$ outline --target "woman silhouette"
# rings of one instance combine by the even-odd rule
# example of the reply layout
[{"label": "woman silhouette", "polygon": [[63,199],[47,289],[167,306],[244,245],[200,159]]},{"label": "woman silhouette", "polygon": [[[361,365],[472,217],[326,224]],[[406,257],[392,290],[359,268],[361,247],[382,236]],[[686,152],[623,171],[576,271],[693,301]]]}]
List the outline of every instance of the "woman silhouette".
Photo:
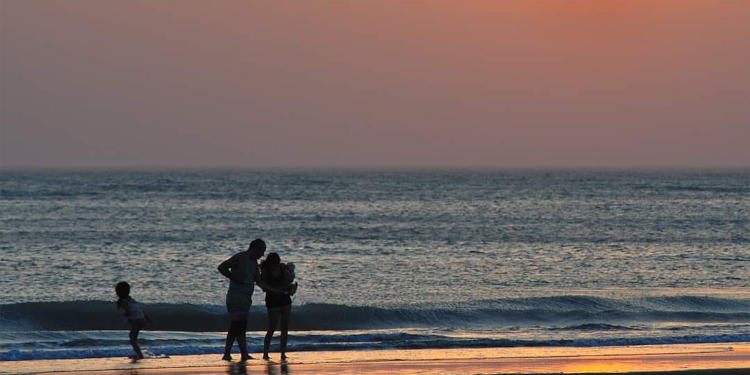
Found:
[{"label": "woman silhouette", "polygon": [[268,353],[271,340],[273,336],[279,317],[281,320],[281,329],[280,345],[281,359],[286,360],[286,350],[288,334],[288,327],[291,309],[291,296],[296,292],[297,283],[292,283],[294,279],[294,269],[293,264],[282,264],[278,253],[269,253],[265,260],[261,264],[261,284],[267,285],[265,300],[267,309],[268,321],[268,326],[264,341],[263,358],[269,359]]}]

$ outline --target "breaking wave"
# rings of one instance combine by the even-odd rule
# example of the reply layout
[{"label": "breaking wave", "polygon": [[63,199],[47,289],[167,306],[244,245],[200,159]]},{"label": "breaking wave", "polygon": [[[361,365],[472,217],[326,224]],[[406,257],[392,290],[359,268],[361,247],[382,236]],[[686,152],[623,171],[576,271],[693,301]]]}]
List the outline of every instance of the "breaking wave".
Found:
[{"label": "breaking wave", "polygon": [[[413,327],[453,328],[458,327],[500,327],[512,325],[536,325],[584,330],[613,330],[629,323],[672,322],[715,322],[719,323],[750,322],[750,300],[693,296],[650,297],[630,300],[583,296],[553,296],[554,297],[519,298],[477,302],[465,305],[448,307],[427,305],[390,308],[311,303],[294,307],[294,318],[291,323],[290,330],[344,330]],[[34,302],[0,305],[0,330],[22,331],[27,330],[112,330],[123,329],[127,326],[111,301],[66,301],[62,302]],[[145,303],[144,308],[153,320],[152,330],[204,332],[226,330],[224,306],[187,304]],[[253,306],[247,329],[260,330],[265,328],[265,309]]]}]

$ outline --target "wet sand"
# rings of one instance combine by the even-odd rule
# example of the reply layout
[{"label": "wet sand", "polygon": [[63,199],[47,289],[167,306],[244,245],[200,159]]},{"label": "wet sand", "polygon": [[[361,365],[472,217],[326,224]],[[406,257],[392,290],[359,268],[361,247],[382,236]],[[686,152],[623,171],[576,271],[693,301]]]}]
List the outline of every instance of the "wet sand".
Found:
[{"label": "wet sand", "polygon": [[403,375],[412,374],[435,375],[458,374],[516,374],[525,373],[548,374],[594,374],[615,373],[648,374],[662,373],[750,375],[750,343],[721,343],[578,348],[561,347],[512,348],[387,350],[349,351],[292,352],[287,363],[278,363],[278,354],[272,356],[276,361],[267,362],[255,359],[243,364],[222,362],[219,355],[190,355],[148,359],[133,363],[121,358],[0,362],[0,374],[39,373],[116,375],[199,374],[293,374],[297,375],[318,374],[390,374]]}]

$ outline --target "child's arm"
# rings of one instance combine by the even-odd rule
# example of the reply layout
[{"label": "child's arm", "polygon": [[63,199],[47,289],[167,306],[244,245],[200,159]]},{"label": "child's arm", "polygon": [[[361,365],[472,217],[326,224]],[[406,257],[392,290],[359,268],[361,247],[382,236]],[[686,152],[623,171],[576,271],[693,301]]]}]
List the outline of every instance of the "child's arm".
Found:
[{"label": "child's arm", "polygon": [[285,289],[285,293],[290,295],[290,296],[295,294],[297,290],[298,285],[297,282],[293,282],[295,283],[291,283],[284,288]]},{"label": "child's arm", "polygon": [[294,280],[296,276],[295,273],[295,267],[294,263],[286,263],[288,264],[283,264],[283,268],[284,275],[289,284],[291,284]]},{"label": "child's arm", "polygon": [[289,264],[282,264],[282,273],[283,271],[285,285],[283,287],[286,293],[290,294],[294,294],[294,290],[296,292],[297,284],[294,280],[296,275],[295,274],[293,262]]}]

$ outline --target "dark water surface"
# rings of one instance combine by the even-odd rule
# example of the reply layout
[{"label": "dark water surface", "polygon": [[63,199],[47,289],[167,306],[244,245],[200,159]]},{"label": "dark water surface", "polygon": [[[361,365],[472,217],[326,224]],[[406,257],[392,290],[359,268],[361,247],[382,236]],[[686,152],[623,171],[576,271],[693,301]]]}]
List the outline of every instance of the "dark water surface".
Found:
[{"label": "dark water surface", "polygon": [[[125,355],[128,337],[102,330],[125,328],[112,304],[114,283],[125,279],[133,284],[133,295],[157,316],[150,346],[158,353],[210,352],[220,348],[220,334],[226,281],[216,272],[216,265],[257,237],[265,238],[271,250],[297,265],[300,288],[295,300],[293,349],[338,348],[551,345],[591,345],[624,343],[737,341],[750,339],[750,171],[746,170],[437,170],[429,171],[177,171],[155,172],[1,172],[0,184],[0,359]],[[263,292],[256,290],[255,303],[262,306]],[[262,310],[257,310],[257,325],[262,330]],[[55,343],[39,348],[38,341]]]}]

